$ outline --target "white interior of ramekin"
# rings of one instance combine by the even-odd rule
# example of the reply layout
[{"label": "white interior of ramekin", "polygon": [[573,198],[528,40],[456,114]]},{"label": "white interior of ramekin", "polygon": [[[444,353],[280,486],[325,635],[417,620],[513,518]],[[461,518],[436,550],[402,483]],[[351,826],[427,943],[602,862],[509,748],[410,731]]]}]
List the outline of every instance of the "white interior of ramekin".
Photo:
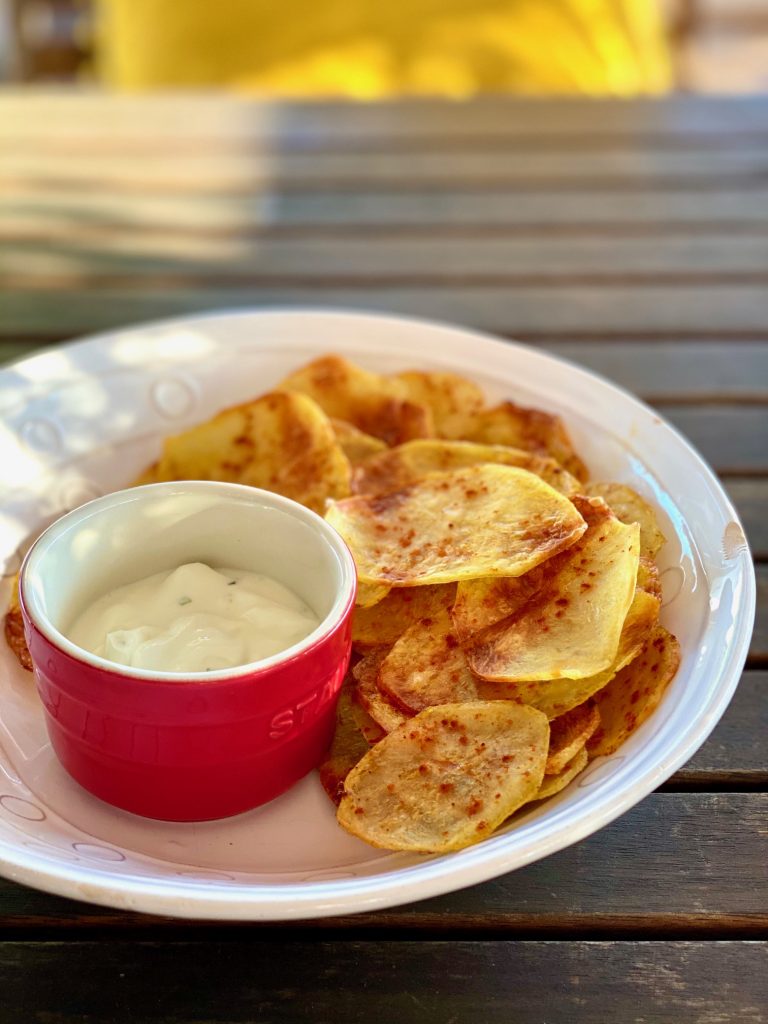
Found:
[{"label": "white interior of ramekin", "polygon": [[[20,573],[23,601],[35,626],[61,649],[89,664],[135,678],[188,680],[197,676],[208,681],[237,677],[257,666],[263,669],[302,653],[335,627],[354,598],[356,574],[351,554],[337,533],[319,516],[297,503],[271,492],[234,484],[204,481],[153,484],[114,493],[89,503],[64,516],[46,530],[31,548]],[[302,598],[321,619],[319,626],[300,642],[275,655],[247,665],[206,673],[159,672],[116,665],[73,644],[66,636],[68,626],[87,605],[111,589],[193,561],[265,574],[279,580]]]}]

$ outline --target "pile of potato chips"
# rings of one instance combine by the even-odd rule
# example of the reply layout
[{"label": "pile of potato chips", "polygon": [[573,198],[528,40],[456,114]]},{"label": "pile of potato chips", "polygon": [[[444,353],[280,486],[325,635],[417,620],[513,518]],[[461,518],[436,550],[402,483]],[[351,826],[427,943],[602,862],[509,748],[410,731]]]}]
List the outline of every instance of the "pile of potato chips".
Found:
[{"label": "pile of potato chips", "polygon": [[[343,827],[377,847],[428,853],[461,849],[488,836],[520,807],[559,792],[596,756],[613,752],[652,713],[679,664],[678,642],[658,622],[661,594],[655,557],[664,540],[650,506],[625,484],[587,482],[587,474],[558,416],[504,402],[489,409],[475,384],[447,372],[376,375],[330,354],[294,372],[273,392],[222,412],[208,422],[167,440],[160,458],[137,482],[188,479],[230,480],[279,492],[326,516],[352,550],[358,572],[358,597],[353,623],[353,664],[339,699],[336,736],[319,773]],[[10,610],[5,635],[18,641]]]}]

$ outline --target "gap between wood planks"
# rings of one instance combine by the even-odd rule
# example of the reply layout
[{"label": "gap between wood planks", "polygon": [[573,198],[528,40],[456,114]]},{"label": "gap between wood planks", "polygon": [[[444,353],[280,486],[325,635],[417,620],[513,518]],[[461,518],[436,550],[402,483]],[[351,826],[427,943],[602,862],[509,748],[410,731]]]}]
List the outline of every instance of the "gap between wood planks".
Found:
[{"label": "gap between wood planks", "polygon": [[386,912],[386,918],[379,920],[376,914],[334,917],[294,922],[185,920],[117,911],[100,917],[90,917],[82,904],[82,917],[50,923],[35,918],[33,922],[18,921],[10,926],[0,925],[0,952],[5,943],[78,942],[156,942],[160,930],[163,943],[243,942],[245,931],[251,932],[251,942],[267,941],[267,934],[279,933],[281,942],[321,941],[325,939],[390,941],[469,940],[482,942],[507,941],[644,941],[750,941],[765,937],[768,921],[765,916],[718,916],[714,919],[693,915],[655,915],[646,921],[591,914],[542,917],[534,923],[511,918],[497,919],[485,912],[475,918],[445,920],[441,914],[399,918],[396,910]]}]

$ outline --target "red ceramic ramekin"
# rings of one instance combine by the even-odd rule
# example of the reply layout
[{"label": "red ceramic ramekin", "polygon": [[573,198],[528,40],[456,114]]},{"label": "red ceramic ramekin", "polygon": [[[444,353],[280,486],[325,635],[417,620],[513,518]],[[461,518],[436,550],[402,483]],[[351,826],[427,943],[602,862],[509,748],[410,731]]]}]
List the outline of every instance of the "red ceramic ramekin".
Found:
[{"label": "red ceramic ramekin", "polygon": [[[249,810],[279,795],[319,763],[332,737],[337,696],[349,661],[356,580],[353,559],[339,535],[312,511],[276,494],[233,484],[206,482],[160,483],[110,494],[69,513],[45,531],[30,550],[21,571],[20,592],[26,635],[53,748],[64,767],[85,789],[113,805],[151,818],[184,821],[213,819]],[[79,612],[106,590],[193,561],[264,573],[281,581],[302,597],[322,620],[305,640],[270,658],[219,672],[183,674],[122,667],[83,650],[66,638],[67,628]]]}]

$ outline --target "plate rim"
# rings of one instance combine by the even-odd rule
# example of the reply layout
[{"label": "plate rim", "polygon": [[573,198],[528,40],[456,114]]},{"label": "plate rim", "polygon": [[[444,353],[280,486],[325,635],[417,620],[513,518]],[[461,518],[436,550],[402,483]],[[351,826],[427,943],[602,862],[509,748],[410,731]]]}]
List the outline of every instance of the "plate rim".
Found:
[{"label": "plate rim", "polygon": [[[474,885],[541,859],[591,835],[639,803],[689,759],[708,737],[732,700],[747,656],[756,610],[756,580],[748,541],[734,561],[741,586],[739,614],[735,621],[736,634],[723,659],[708,712],[692,719],[664,762],[618,792],[601,796],[600,807],[590,812],[588,798],[576,823],[543,840],[532,835],[524,848],[503,849],[503,834],[463,851],[460,867],[455,864],[455,855],[426,858],[425,862],[362,878],[277,885],[236,883],[212,891],[204,881],[160,878],[127,879],[91,865],[51,864],[51,860],[0,838],[0,869],[7,878],[54,894],[120,909],[185,918],[266,921],[306,919],[366,912],[414,902]],[[677,428],[626,389],[607,378],[566,359],[525,344],[458,324],[437,320],[346,308],[306,306],[267,306],[255,308],[219,309],[131,324],[46,347],[0,368],[0,382],[4,374],[41,357],[44,353],[103,345],[121,335],[176,326],[186,328],[212,320],[278,317],[297,320],[321,317],[392,325],[397,328],[436,329],[521,352],[546,364],[565,366],[585,380],[600,383],[638,411],[654,417],[673,436],[714,493],[724,511],[743,529],[739,516],[711,467]],[[76,380],[93,375],[80,371]]]}]

